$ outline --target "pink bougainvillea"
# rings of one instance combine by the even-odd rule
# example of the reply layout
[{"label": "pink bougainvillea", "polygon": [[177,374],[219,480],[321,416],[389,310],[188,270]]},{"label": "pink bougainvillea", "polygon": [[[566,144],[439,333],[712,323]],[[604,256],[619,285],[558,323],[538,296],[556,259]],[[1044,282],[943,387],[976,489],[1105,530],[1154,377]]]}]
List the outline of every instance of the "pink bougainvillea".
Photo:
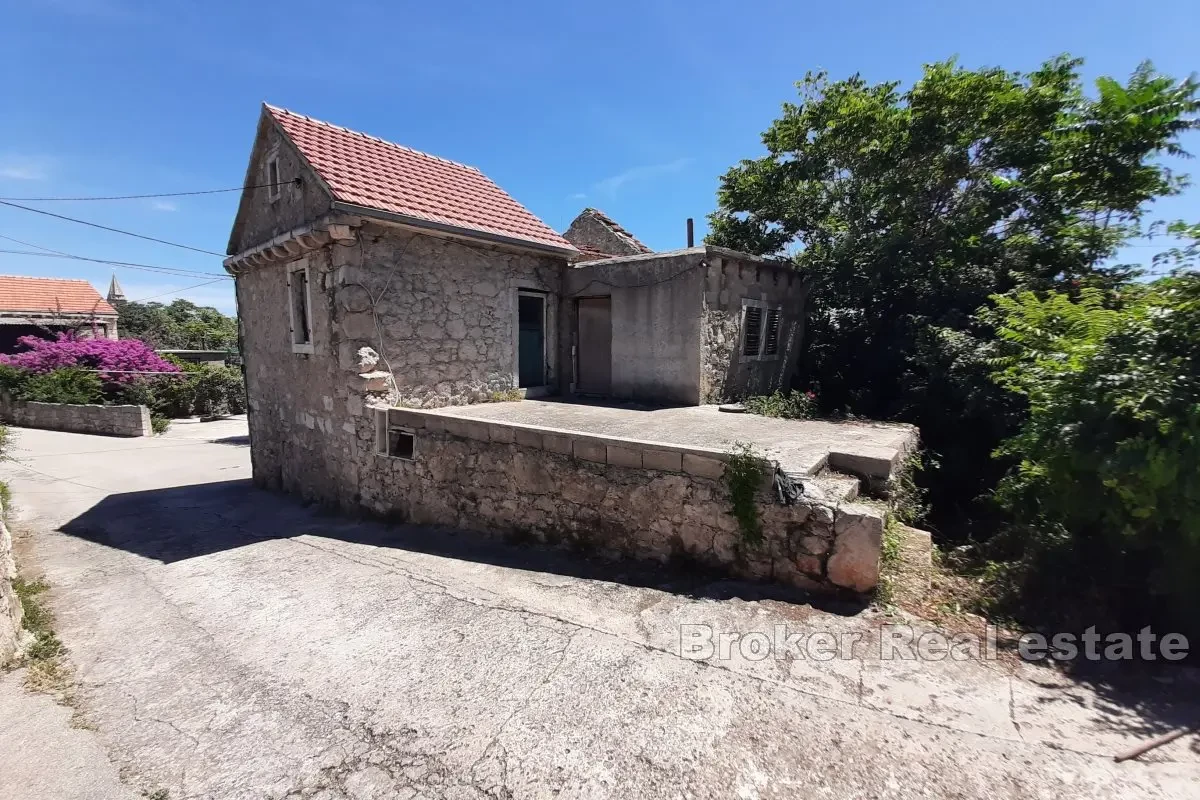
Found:
[{"label": "pink bougainvillea", "polygon": [[104,339],[80,339],[69,333],[59,333],[54,341],[28,336],[18,339],[18,343],[28,349],[9,355],[0,354],[0,363],[37,373],[44,373],[65,367],[80,367],[99,370],[103,380],[119,383],[127,383],[145,377],[144,373],[161,372],[180,372],[179,368],[159,356],[141,340],[133,339],[112,340]]}]

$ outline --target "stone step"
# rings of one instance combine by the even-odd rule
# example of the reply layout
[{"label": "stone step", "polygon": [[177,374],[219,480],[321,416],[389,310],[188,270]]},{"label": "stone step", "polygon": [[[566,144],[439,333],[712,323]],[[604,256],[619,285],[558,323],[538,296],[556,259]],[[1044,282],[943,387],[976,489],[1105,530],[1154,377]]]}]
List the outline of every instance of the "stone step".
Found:
[{"label": "stone step", "polygon": [[858,497],[861,485],[860,479],[854,476],[834,475],[827,475],[816,478],[816,480],[830,497],[839,502],[850,502]]},{"label": "stone step", "polygon": [[831,504],[836,504],[852,501],[858,497],[860,485],[859,479],[852,476],[829,474],[814,476],[810,474],[787,471],[787,476],[798,485],[803,486],[805,495],[812,499]]}]

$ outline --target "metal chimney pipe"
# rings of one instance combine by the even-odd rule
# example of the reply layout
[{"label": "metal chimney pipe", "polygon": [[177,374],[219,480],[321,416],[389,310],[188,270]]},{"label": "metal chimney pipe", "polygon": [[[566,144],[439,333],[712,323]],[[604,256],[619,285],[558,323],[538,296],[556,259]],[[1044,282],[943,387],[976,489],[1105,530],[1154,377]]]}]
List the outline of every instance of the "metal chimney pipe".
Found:
[{"label": "metal chimney pipe", "polygon": [[686,224],[687,230],[687,247],[690,248],[694,247],[694,223],[693,218],[687,218]]}]

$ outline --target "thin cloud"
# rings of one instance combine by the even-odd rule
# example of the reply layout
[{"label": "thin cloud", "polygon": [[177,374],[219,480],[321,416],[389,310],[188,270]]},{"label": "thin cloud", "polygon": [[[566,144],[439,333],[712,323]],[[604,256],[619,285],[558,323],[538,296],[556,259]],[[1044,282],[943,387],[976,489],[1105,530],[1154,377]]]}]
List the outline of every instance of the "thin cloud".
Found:
[{"label": "thin cloud", "polygon": [[597,190],[609,196],[615,195],[621,188],[630,184],[666,175],[680,172],[692,163],[693,159],[684,157],[666,163],[634,167],[600,181],[596,185]]},{"label": "thin cloud", "polygon": [[587,198],[588,196],[586,193],[578,192],[569,196],[569,199],[576,200],[582,200]]},{"label": "thin cloud", "polygon": [[170,212],[174,212],[178,210],[178,206],[172,202],[161,200],[156,200],[152,202],[151,206],[155,211]]},{"label": "thin cloud", "polygon": [[35,157],[16,155],[0,156],[0,178],[25,181],[36,181],[45,180],[48,176],[50,160],[44,157]]}]

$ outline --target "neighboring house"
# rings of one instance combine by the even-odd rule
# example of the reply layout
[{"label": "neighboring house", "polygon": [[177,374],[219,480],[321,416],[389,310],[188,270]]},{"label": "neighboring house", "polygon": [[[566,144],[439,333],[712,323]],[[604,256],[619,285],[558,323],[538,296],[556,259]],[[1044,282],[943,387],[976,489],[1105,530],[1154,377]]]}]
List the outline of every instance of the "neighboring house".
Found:
[{"label": "neighboring house", "polygon": [[522,396],[583,394],[652,403],[699,404],[787,387],[798,351],[805,287],[800,275],[787,265],[715,247],[696,247],[656,254],[601,212],[587,208],[563,236],[550,228],[476,169],[275,107],[264,105],[248,167],[243,193],[229,243],[226,269],[236,277],[257,472],[277,473],[298,458],[322,461],[353,448],[355,416],[362,412],[362,374],[386,377],[392,404],[415,408],[482,402],[519,390]]},{"label": "neighboring house", "polygon": [[71,331],[80,336],[113,339],[117,338],[117,312],[87,280],[14,276],[0,276],[0,352],[11,353],[19,349],[17,339],[31,335],[48,338],[58,333]]},{"label": "neighboring house", "polygon": [[581,255],[575,261],[586,261],[618,256],[625,256],[649,254],[653,251],[603,212],[593,208],[585,208],[564,233],[564,237],[579,250]]}]

